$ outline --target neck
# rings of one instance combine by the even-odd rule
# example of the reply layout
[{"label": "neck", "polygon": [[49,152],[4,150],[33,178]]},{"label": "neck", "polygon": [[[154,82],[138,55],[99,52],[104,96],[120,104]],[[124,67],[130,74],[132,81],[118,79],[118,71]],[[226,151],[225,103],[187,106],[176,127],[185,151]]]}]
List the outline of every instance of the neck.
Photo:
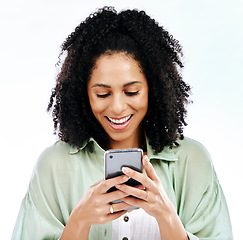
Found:
[{"label": "neck", "polygon": [[140,128],[138,132],[132,137],[132,135],[130,138],[123,141],[116,141],[111,139],[108,146],[107,145],[107,149],[119,149],[136,148],[143,148],[141,149],[145,150],[144,147],[146,147],[145,140],[145,136],[142,128]]}]

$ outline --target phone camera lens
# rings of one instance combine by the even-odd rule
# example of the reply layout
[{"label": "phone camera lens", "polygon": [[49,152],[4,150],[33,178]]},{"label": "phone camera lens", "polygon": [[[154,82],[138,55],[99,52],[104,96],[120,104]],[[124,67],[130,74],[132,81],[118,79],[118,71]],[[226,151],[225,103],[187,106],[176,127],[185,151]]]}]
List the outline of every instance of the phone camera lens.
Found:
[{"label": "phone camera lens", "polygon": [[113,157],[113,155],[110,155],[110,159],[114,158]]}]

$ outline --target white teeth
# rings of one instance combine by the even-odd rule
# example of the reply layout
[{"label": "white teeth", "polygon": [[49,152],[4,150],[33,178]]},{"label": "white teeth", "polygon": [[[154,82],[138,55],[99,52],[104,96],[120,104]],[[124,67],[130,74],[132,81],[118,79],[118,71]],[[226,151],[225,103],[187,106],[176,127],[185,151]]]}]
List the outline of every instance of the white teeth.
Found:
[{"label": "white teeth", "polygon": [[118,120],[119,119],[115,119],[108,117],[108,119],[113,123],[118,124],[122,124],[126,122],[127,120],[128,122],[128,120],[131,116],[132,115],[128,116]]}]

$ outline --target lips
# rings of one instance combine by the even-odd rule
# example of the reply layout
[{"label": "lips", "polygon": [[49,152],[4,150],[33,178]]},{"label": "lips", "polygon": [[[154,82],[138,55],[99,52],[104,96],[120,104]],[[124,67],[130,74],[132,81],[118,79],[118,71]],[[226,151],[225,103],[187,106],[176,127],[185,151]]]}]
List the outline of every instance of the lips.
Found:
[{"label": "lips", "polygon": [[115,130],[122,130],[126,128],[130,122],[131,118],[132,118],[133,114],[130,115],[122,118],[113,118],[106,116],[106,120],[107,119],[110,126]]}]

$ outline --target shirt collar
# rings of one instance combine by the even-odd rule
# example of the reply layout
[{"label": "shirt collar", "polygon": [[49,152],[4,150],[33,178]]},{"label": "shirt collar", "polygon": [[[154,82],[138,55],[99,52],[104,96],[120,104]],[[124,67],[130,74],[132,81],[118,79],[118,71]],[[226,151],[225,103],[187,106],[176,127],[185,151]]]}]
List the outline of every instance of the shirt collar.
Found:
[{"label": "shirt collar", "polygon": [[73,155],[74,154],[78,153],[78,152],[83,150],[88,144],[88,143],[93,142],[93,143],[95,147],[96,150],[97,148],[103,151],[106,151],[104,150],[103,150],[95,140],[91,137],[89,140],[84,143],[81,147],[77,147],[76,145],[72,144],[70,146],[69,154]]},{"label": "shirt collar", "polygon": [[[169,161],[177,161],[178,159],[173,150],[174,149],[169,146],[165,146],[163,150],[160,152],[156,154],[154,152],[152,148],[149,144],[149,141],[147,137],[146,136],[147,153],[149,160],[154,159]],[[79,148],[77,147],[73,144],[72,143],[70,147],[69,154],[71,154],[72,155],[77,153],[85,148],[89,142],[93,142],[96,150],[97,149],[104,151],[93,138],[91,138]]]},{"label": "shirt collar", "polygon": [[147,152],[148,158],[149,160],[154,159],[169,161],[177,161],[178,159],[178,158],[175,154],[173,150],[174,149],[169,146],[165,146],[163,150],[160,152],[156,154],[154,152],[152,148],[149,144],[149,141],[147,137],[146,138]]}]

